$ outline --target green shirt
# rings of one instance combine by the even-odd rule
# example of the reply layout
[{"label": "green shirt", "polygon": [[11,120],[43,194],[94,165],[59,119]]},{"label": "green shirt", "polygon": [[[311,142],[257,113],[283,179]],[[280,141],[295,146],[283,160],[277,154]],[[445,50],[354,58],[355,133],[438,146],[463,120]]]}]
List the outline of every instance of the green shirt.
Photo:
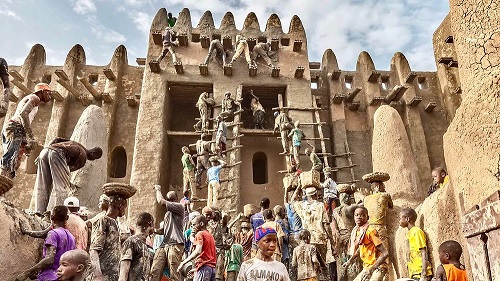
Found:
[{"label": "green shirt", "polygon": [[243,247],[239,244],[232,244],[231,248],[225,252],[225,256],[226,270],[227,272],[234,271],[239,272],[241,264],[242,264],[243,260]]},{"label": "green shirt", "polygon": [[191,160],[191,155],[189,154],[183,154],[181,160],[184,170],[188,170],[190,171],[194,169],[194,165],[191,163],[190,158]]},{"label": "green shirt", "polygon": [[170,18],[172,19],[167,19],[168,24],[171,28],[172,27],[175,25],[177,19],[174,17]]}]

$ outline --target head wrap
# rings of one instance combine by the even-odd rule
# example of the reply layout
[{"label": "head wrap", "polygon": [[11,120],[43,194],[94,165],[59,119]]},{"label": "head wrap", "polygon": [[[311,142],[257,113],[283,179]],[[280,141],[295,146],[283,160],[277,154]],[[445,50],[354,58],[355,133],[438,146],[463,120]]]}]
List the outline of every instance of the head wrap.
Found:
[{"label": "head wrap", "polygon": [[256,242],[258,242],[265,236],[269,234],[275,234],[277,233],[275,229],[274,228],[266,227],[259,226],[255,231],[254,237]]}]

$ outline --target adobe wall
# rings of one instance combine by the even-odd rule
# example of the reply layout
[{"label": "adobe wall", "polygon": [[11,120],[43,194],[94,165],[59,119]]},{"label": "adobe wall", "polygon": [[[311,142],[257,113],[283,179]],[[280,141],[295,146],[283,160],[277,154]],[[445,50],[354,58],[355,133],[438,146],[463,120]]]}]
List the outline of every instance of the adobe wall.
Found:
[{"label": "adobe wall", "polygon": [[[33,131],[41,146],[48,143],[56,136],[70,138],[77,123],[82,113],[88,105],[92,104],[103,108],[106,116],[105,121],[109,129],[108,136],[109,149],[106,153],[110,156],[112,149],[117,145],[123,146],[128,153],[127,170],[127,176],[117,181],[128,181],[131,171],[135,131],[138,107],[130,107],[125,97],[140,93],[142,68],[126,65],[127,57],[125,47],[121,46],[117,48],[109,65],[103,66],[93,66],[85,64],[85,51],[80,45],[76,45],[71,49],[63,66],[49,66],[45,64],[45,51],[42,45],[35,45],[31,50],[22,66],[12,66],[8,69],[18,71],[24,79],[21,83],[30,90],[39,82],[48,82],[53,90],[57,91],[61,95],[62,100],[51,100],[48,104],[41,104],[32,125]],[[40,147],[28,157],[23,158],[18,174],[14,181],[14,188],[4,196],[21,208],[29,208],[36,176],[36,167],[34,161],[42,147]],[[109,104],[101,99],[93,97],[77,78],[82,77],[87,80],[91,75],[96,76],[96,82],[93,86],[98,93],[108,92],[113,101]],[[111,81],[104,75],[103,70],[111,67],[117,77],[115,81]],[[3,120],[4,123],[12,116],[18,104],[11,101],[7,115]],[[20,100],[27,94],[16,87],[12,87],[14,95]],[[61,70],[67,75],[68,80],[59,77],[54,73]],[[63,84],[70,88],[74,93],[70,92]]]},{"label": "adobe wall", "polygon": [[[356,154],[350,156],[353,163],[354,180],[360,180],[361,176],[372,171],[371,150],[373,123],[373,116],[378,107],[385,104],[389,104],[399,112],[410,140],[412,151],[418,166],[419,178],[423,186],[427,187],[432,181],[430,173],[433,167],[445,165],[442,147],[442,137],[448,125],[443,104],[440,98],[440,90],[436,73],[432,72],[416,72],[412,71],[404,55],[396,52],[391,62],[391,69],[387,71],[377,70],[369,54],[365,52],[360,53],[355,71],[347,71],[339,70],[336,56],[331,50],[327,50],[323,57],[318,91],[329,97],[330,130],[332,140],[332,155],[346,154],[345,144],[347,140],[350,151]],[[408,88],[403,95],[390,102],[383,100],[391,94],[394,87],[400,85]],[[337,182],[349,182],[353,180],[350,170],[344,168],[335,173]],[[332,159],[334,167],[342,167],[351,166],[346,156],[339,156]],[[426,110],[430,103],[435,103],[435,108],[431,110]],[[352,98],[352,94],[355,88],[359,88],[359,92]],[[357,182],[357,186],[367,186],[365,182]]]}]

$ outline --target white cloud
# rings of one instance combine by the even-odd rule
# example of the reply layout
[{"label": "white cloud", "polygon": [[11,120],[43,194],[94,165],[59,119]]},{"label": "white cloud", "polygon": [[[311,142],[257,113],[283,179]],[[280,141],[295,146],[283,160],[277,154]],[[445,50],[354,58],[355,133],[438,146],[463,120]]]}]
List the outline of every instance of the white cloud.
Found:
[{"label": "white cloud", "polygon": [[107,28],[102,25],[98,25],[91,27],[91,30],[97,37],[99,39],[106,43],[111,43],[122,44],[126,42],[126,39],[124,35],[111,29]]},{"label": "white cloud", "polygon": [[106,27],[101,23],[99,21],[95,15],[92,15],[87,17],[87,21],[90,25],[90,29],[93,34],[100,40],[105,43],[122,44],[126,42],[127,41],[126,37],[122,34],[116,31]]},{"label": "white cloud", "polygon": [[134,12],[129,13],[129,16],[133,21],[136,25],[136,27],[147,39],[147,37],[149,33],[153,17],[143,12],[134,11]]},{"label": "white cloud", "polygon": [[8,17],[18,21],[23,21],[23,19],[13,11],[8,9],[6,5],[2,5],[1,7],[0,5],[0,17]]},{"label": "white cloud", "polygon": [[98,10],[97,9],[93,0],[76,0],[74,3],[73,10],[78,13],[82,15],[88,14],[90,13],[94,13]]}]

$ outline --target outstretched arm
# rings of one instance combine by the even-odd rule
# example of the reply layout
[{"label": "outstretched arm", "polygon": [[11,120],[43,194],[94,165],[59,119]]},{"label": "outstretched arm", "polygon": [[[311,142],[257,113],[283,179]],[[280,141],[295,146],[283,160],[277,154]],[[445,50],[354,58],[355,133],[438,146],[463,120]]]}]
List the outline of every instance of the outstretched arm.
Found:
[{"label": "outstretched arm", "polygon": [[177,270],[179,273],[183,266],[183,265],[196,258],[202,253],[202,245],[196,245],[196,247],[194,251],[184,260],[180,263],[177,269]]},{"label": "outstretched arm", "polygon": [[70,141],[70,140],[65,138],[59,137],[57,137],[53,139],[49,144],[50,145],[58,143]]},{"label": "outstretched arm", "polygon": [[15,280],[23,281],[25,280],[34,273],[44,269],[48,267],[54,263],[54,259],[56,252],[56,247],[51,245],[47,246],[46,254],[45,258],[44,258],[39,262],[35,265],[22,273],[21,275],[17,276]]},{"label": "outstretched arm", "polygon": [[26,229],[21,221],[19,222],[20,228],[20,230],[23,235],[27,235],[34,238],[41,238],[45,239],[47,236],[47,235],[51,228],[50,226],[47,228],[43,230],[37,231],[31,231]]},{"label": "outstretched arm", "polygon": [[159,185],[154,185],[154,188],[156,192],[156,198],[158,203],[164,205],[166,205],[166,201],[167,202],[164,198],[161,192],[161,186]]}]

